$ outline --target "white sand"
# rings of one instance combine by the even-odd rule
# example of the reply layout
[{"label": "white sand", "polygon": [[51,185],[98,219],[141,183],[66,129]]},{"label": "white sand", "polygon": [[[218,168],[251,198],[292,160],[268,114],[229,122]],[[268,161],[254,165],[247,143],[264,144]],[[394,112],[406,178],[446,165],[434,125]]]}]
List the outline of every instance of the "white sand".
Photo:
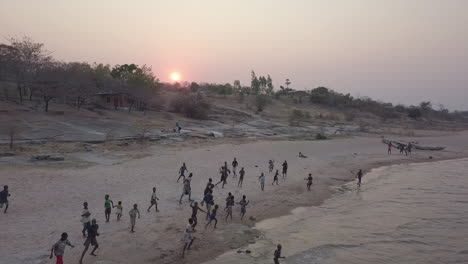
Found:
[{"label": "white sand", "polygon": [[[65,263],[76,263],[83,248],[80,218],[82,201],[87,201],[93,217],[97,218],[100,229],[98,257],[86,256],[83,263],[199,263],[252,240],[255,233],[250,227],[254,223],[247,219],[252,216],[259,220],[287,213],[295,207],[318,204],[331,194],[327,185],[343,182],[335,179],[350,179],[353,175],[348,171],[393,163],[424,161],[431,155],[436,159],[464,157],[468,146],[467,133],[441,138],[417,138],[417,140],[428,144],[449,146],[444,152],[417,152],[409,157],[386,154],[386,146],[380,143],[380,138],[358,138],[321,141],[263,142],[240,145],[221,145],[188,150],[170,151],[163,154],[159,151],[153,156],[114,165],[98,165],[83,169],[77,168],[58,169],[8,166],[0,168],[0,185],[9,184],[11,193],[9,214],[0,213],[0,263],[52,263],[47,257],[51,246],[60,236],[60,232],[69,232],[69,239],[78,247],[66,249]],[[247,173],[243,189],[236,188],[233,179],[229,177],[226,189],[215,188],[215,200],[222,209],[228,192],[232,192],[238,201],[244,193],[251,202],[243,225],[238,216],[239,208],[234,208],[234,222],[226,224],[221,220],[216,231],[211,228],[204,230],[204,215],[200,211],[197,238],[192,250],[188,251],[186,261],[180,258],[181,243],[180,239],[191,212],[185,196],[182,205],[177,204],[183,185],[176,182],[178,169],[184,160],[187,164],[189,171],[194,173],[192,184],[193,197],[200,202],[207,179],[211,176],[216,183],[219,179],[218,169],[225,160],[229,165],[236,156],[240,167],[245,167]],[[286,159],[289,164],[288,180],[277,187],[271,185],[273,175],[268,174],[267,163],[268,159],[274,159],[277,168]],[[121,221],[117,223],[114,211],[110,224],[104,221],[104,194],[109,194],[113,202],[123,201],[124,213]],[[138,203],[142,216],[136,223],[136,233],[130,234],[128,213],[133,203]],[[146,212],[153,186],[157,187],[160,212]],[[266,192],[260,193],[257,177],[261,171],[267,172]],[[304,179],[309,171],[314,175],[313,192],[306,192]],[[300,151],[309,157],[304,159],[297,156]]]}]

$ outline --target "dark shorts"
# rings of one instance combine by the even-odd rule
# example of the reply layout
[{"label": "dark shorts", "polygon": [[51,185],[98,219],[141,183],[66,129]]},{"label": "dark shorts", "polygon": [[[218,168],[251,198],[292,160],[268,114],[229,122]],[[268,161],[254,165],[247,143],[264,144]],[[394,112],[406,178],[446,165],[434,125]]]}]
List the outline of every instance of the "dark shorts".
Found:
[{"label": "dark shorts", "polygon": [[245,214],[246,213],[246,209],[245,208],[241,208],[241,213]]},{"label": "dark shorts", "polygon": [[152,199],[151,202],[151,204],[156,204],[158,202],[154,199]]},{"label": "dark shorts", "polygon": [[89,246],[91,244],[92,246],[96,246],[98,245],[98,241],[97,243],[96,237],[87,237],[86,241],[84,242],[84,246]]},{"label": "dark shorts", "polygon": [[211,220],[215,220],[216,218],[216,216],[215,215],[211,215],[209,219]]},{"label": "dark shorts", "polygon": [[106,214],[110,214],[111,212],[111,208],[106,208],[105,211]]}]

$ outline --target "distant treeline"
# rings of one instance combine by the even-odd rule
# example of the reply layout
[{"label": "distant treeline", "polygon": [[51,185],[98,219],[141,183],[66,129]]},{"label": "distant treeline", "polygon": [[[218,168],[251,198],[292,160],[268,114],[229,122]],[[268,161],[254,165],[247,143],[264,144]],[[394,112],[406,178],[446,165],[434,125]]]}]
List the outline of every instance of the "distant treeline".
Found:
[{"label": "distant treeline", "polygon": [[[168,105],[171,111],[182,113],[191,118],[206,118],[211,104],[205,97],[206,93],[220,95],[224,97],[234,96],[242,103],[246,97],[253,101],[259,113],[274,100],[280,100],[285,97],[297,104],[317,104],[334,108],[344,111],[351,119],[353,111],[369,112],[384,119],[400,118],[404,114],[416,120],[423,117],[447,120],[467,120],[468,112],[450,111],[441,105],[435,110],[430,102],[425,101],[416,106],[395,105],[374,100],[370,98],[356,98],[348,94],[343,94],[324,87],[320,87],[310,90],[296,90],[290,87],[291,81],[286,78],[284,85],[275,90],[271,76],[258,76],[252,70],[250,86],[243,86],[237,79],[233,84],[197,83],[161,83],[149,67],[145,65],[127,64],[111,66],[107,64],[98,63],[90,64],[83,62],[63,62],[55,60],[45,48],[44,44],[35,42],[29,38],[25,37],[20,39],[10,38],[8,44],[0,44],[0,89],[0,98],[7,100],[17,100],[20,104],[25,100],[39,100],[43,102],[44,110],[48,111],[50,101],[71,104],[79,110],[82,105],[90,103],[95,96],[107,96],[108,103],[115,106],[122,105],[122,94],[125,94],[125,106],[130,111],[134,109],[143,111],[150,107],[161,107],[161,90],[175,91],[178,96],[172,98]],[[7,89],[13,85],[16,94],[12,99]],[[110,102],[109,96],[114,96]]]}]

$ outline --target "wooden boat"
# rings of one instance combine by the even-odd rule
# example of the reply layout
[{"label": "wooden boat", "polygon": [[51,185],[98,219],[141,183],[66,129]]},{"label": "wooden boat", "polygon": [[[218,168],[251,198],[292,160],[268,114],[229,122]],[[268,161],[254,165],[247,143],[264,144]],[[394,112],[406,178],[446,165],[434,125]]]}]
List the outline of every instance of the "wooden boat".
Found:
[{"label": "wooden boat", "polygon": [[[414,149],[420,150],[439,151],[443,150],[447,147],[437,146],[423,146],[416,144],[413,141],[411,144]],[[402,146],[407,147],[407,144],[401,142],[388,140],[386,139],[382,139],[382,141],[383,143],[388,145],[390,142],[392,146],[396,148],[400,148]]]},{"label": "wooden boat", "polygon": [[415,149],[422,150],[439,151],[443,150],[447,147],[435,146],[425,146],[413,145]]}]

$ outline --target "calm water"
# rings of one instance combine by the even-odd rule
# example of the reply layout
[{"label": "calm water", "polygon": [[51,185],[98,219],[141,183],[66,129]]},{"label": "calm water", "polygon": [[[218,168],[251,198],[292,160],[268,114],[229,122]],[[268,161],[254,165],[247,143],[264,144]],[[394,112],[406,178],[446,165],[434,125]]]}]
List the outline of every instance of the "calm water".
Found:
[{"label": "calm water", "polygon": [[272,263],[272,254],[276,243],[283,243],[283,253],[288,257],[281,263],[318,263],[322,264],[341,263],[406,263],[410,264],[453,263],[468,263],[468,159],[419,164],[393,166],[376,169],[366,175],[362,185],[358,188],[354,182],[336,188],[337,194],[318,207],[294,209],[291,215],[264,221],[256,226],[265,233],[264,238],[248,247],[253,253],[249,255],[230,252],[211,263]]}]

